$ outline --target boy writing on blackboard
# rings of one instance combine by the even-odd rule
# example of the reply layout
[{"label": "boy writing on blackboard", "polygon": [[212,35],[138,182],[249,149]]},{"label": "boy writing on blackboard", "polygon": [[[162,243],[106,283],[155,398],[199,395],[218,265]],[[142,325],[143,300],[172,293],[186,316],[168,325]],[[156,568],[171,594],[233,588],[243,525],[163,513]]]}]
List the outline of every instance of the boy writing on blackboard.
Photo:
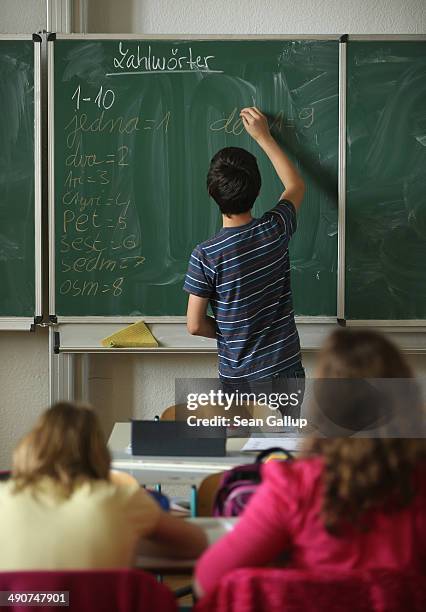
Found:
[{"label": "boy writing on blackboard", "polygon": [[[284,190],[277,205],[260,218],[252,218],[251,210],[261,188],[261,179],[255,156],[242,148],[230,147],[220,150],[212,159],[207,178],[208,192],[220,208],[223,219],[223,227],[215,236],[196,247],[191,256],[184,286],[189,295],[187,314],[188,333],[218,339],[219,376],[225,384],[232,386],[259,380],[266,381],[282,378],[304,378],[298,333],[295,324],[290,282],[289,241],[296,228],[296,214],[304,195],[304,183],[296,168],[271,135],[265,115],[255,107],[243,108],[240,114],[245,128],[269,158],[283,184]],[[209,301],[215,318],[206,315]]]}]

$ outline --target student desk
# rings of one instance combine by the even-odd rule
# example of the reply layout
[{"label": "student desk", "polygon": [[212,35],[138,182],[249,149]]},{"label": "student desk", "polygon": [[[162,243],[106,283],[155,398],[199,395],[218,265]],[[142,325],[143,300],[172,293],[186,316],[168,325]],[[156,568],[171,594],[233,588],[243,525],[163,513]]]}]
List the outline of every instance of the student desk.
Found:
[{"label": "student desk", "polygon": [[[156,545],[146,540],[142,540],[140,544],[140,552],[137,556],[136,566],[147,571],[152,571],[161,575],[168,574],[176,575],[179,574],[191,574],[197,559],[175,559],[162,556],[161,553]],[[194,523],[203,529],[207,537],[208,544],[211,545],[228,532],[232,530],[239,518],[203,518],[185,519],[190,522]]]},{"label": "student desk", "polygon": [[233,468],[238,465],[254,462],[256,454],[248,452],[242,453],[241,449],[246,442],[247,438],[228,438],[227,443],[227,455],[223,457],[184,457],[132,456],[130,452],[131,426],[130,422],[124,422],[115,424],[108,443],[112,458],[112,469],[129,473],[141,484],[152,485],[159,483],[166,485],[174,484],[197,485],[208,475]]}]

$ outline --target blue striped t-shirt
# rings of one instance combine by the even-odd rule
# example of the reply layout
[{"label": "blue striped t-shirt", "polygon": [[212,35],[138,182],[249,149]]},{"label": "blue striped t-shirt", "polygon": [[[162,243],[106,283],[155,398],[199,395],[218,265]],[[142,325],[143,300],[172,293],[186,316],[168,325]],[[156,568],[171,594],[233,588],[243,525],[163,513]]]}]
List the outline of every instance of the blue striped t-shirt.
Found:
[{"label": "blue striped t-shirt", "polygon": [[283,199],[277,206],[259,218],[239,227],[223,228],[212,238],[197,246],[191,256],[184,286],[186,292],[202,297],[208,298],[216,320],[220,378],[236,382],[241,379],[250,380],[268,377],[298,363],[301,359],[299,338],[295,323],[290,280],[289,241],[296,228],[296,212],[292,203]]}]

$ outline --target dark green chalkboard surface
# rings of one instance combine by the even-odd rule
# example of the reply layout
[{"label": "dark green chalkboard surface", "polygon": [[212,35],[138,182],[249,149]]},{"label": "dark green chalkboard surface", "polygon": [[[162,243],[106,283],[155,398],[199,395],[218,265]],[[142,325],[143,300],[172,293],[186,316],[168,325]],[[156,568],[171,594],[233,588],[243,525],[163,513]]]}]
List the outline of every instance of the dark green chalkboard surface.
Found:
[{"label": "dark green chalkboard surface", "polygon": [[35,317],[35,198],[34,175],[34,43],[30,40],[6,40],[0,37],[0,230],[0,318],[25,317]]},{"label": "dark green chalkboard surface", "polygon": [[185,315],[187,295],[181,290],[188,260],[194,246],[214,234],[221,227],[218,206],[207,197],[205,183],[210,157],[223,146],[242,146],[257,154],[264,183],[254,211],[258,216],[276,203],[282,189],[267,159],[245,133],[239,119],[240,107],[256,104],[268,114],[273,132],[295,157],[307,184],[307,194],[299,218],[299,229],[291,244],[292,272],[296,314],[336,316],[338,95],[338,41],[238,40],[58,40],[54,42],[55,245],[56,249],[56,316]]},{"label": "dark green chalkboard surface", "polygon": [[426,42],[391,41],[348,41],[347,170],[346,255],[346,318],[387,320],[398,319],[426,319]]}]

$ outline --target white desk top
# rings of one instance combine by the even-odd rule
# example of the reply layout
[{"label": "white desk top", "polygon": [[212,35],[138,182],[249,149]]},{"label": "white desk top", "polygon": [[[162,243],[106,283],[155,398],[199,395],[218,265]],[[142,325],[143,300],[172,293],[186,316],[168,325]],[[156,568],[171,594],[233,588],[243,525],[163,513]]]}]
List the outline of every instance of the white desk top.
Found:
[{"label": "white desk top", "polygon": [[246,442],[247,438],[230,438],[227,442],[227,455],[222,457],[183,457],[133,456],[128,452],[131,436],[131,422],[115,424],[108,443],[112,456],[112,468],[116,470],[122,470],[131,474],[142,484],[150,485],[159,483],[164,484],[191,484],[198,485],[204,477],[210,474],[230,469],[235,466],[254,461],[255,455],[248,453],[242,453],[241,449]]}]

